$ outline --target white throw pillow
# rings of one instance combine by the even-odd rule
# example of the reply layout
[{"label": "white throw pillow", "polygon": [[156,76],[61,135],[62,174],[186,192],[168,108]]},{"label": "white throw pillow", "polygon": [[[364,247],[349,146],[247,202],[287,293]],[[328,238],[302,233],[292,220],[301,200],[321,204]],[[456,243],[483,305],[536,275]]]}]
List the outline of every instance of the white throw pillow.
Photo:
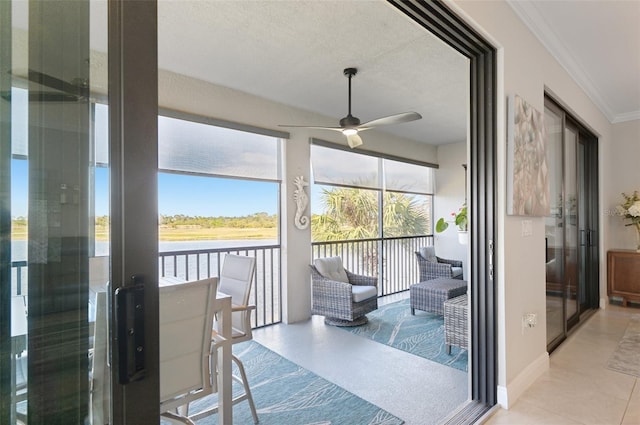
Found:
[{"label": "white throw pillow", "polygon": [[438,262],[437,259],[435,252],[435,248],[433,246],[430,246],[426,247],[422,247],[419,249],[420,255],[424,258],[429,262],[436,263]]},{"label": "white throw pillow", "polygon": [[314,265],[320,274],[326,278],[336,281],[344,282],[349,284],[349,281],[345,270],[344,269],[341,258],[337,256],[335,257],[331,257],[321,258],[314,260]]}]

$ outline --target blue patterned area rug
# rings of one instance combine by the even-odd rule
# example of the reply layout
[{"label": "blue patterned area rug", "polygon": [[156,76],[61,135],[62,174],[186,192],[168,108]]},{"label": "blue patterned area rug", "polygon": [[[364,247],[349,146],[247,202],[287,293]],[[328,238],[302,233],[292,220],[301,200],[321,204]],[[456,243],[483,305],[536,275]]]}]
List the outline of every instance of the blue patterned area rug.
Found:
[{"label": "blue patterned area rug", "polygon": [[411,316],[410,300],[408,299],[380,306],[377,310],[367,314],[369,321],[366,325],[351,327],[342,327],[342,329],[384,344],[462,371],[467,371],[468,361],[468,355],[467,351],[454,346],[451,347],[451,355],[447,354],[444,339],[444,316],[417,310],[415,316]]},{"label": "blue patterned area rug", "polygon": [[[404,421],[334,384],[291,362],[254,341],[233,345],[234,354],[240,358],[245,368],[259,419],[261,425],[401,425]],[[254,425],[247,400],[233,406],[233,424]],[[190,414],[194,414],[215,402],[217,396],[213,395],[190,405]],[[217,415],[212,415],[197,421],[198,425],[217,425]],[[234,392],[242,392],[242,387],[234,381]]]}]

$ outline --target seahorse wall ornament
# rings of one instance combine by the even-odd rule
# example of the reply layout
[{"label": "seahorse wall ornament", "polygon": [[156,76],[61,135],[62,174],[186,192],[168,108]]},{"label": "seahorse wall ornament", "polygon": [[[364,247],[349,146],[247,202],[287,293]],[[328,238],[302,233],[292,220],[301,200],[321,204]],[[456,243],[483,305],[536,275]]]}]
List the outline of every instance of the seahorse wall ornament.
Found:
[{"label": "seahorse wall ornament", "polygon": [[294,219],[294,223],[297,228],[302,230],[306,229],[309,225],[309,218],[303,214],[308,204],[308,197],[304,189],[305,186],[308,186],[308,183],[304,181],[304,176],[299,176],[294,178],[294,184],[296,188],[293,195],[296,206],[296,213]]}]

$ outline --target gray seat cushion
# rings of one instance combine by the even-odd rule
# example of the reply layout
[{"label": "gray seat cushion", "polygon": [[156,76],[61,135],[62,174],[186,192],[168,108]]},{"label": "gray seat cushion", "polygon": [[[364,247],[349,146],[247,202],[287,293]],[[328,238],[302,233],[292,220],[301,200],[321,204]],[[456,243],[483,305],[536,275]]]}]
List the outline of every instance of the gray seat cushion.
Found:
[{"label": "gray seat cushion", "polygon": [[451,268],[452,272],[452,277],[455,278],[463,275],[463,268],[461,267],[453,267]]},{"label": "gray seat cushion", "polygon": [[410,286],[410,303],[413,315],[415,309],[416,309],[443,315],[443,303],[448,299],[456,297],[467,293],[467,282],[459,279],[443,278],[439,278],[414,284]]},{"label": "gray seat cushion", "polygon": [[377,288],[374,286],[356,285],[352,285],[352,298],[354,302],[360,302],[368,299],[373,297],[377,297]]}]

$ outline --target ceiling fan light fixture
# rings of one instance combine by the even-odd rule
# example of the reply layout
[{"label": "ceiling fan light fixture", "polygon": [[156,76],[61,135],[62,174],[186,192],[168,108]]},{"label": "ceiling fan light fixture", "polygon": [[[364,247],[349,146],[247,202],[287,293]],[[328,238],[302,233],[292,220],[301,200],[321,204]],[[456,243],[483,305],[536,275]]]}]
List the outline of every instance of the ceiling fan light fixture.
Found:
[{"label": "ceiling fan light fixture", "polygon": [[355,148],[363,144],[363,142],[361,138],[358,134],[353,134],[348,136],[347,137],[347,142],[350,148]]},{"label": "ceiling fan light fixture", "polygon": [[354,135],[358,133],[358,130],[354,128],[346,128],[348,129],[343,129],[342,132],[346,137]]}]

